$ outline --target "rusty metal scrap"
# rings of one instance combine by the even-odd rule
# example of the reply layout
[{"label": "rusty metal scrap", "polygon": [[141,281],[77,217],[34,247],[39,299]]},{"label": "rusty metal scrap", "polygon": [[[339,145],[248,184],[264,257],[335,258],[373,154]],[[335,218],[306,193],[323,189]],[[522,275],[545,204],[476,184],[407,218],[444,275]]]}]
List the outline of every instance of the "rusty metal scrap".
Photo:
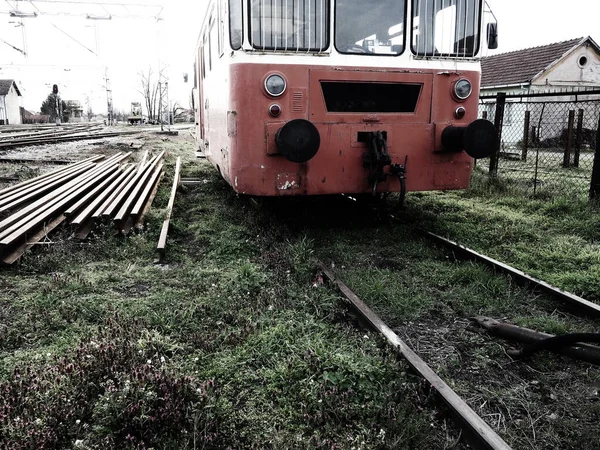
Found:
[{"label": "rusty metal scrap", "polygon": [[125,225],[130,229],[149,207],[154,197],[151,192],[155,192],[162,173],[163,152],[146,162],[144,158],[140,164],[126,163],[132,153],[119,153],[109,157],[98,156],[86,159],[46,174],[0,190],[0,260],[6,264],[11,264],[18,260],[24,252],[33,246],[53,230],[65,222],[71,225],[70,230],[79,237],[87,236],[100,216],[117,224],[117,229],[122,232]]},{"label": "rusty metal scrap", "polygon": [[[535,345],[544,342],[550,343],[560,337],[551,334],[540,332],[508,323],[499,321],[492,318],[480,316],[472,317],[471,321],[483,328],[495,336],[528,344]],[[600,365],[600,347],[579,342],[568,345],[546,345],[539,348],[547,350],[594,364]],[[513,349],[508,349],[507,354],[512,357],[517,358],[527,356],[532,352],[524,351]],[[596,340],[599,335],[586,333],[590,335],[596,335]]]}]

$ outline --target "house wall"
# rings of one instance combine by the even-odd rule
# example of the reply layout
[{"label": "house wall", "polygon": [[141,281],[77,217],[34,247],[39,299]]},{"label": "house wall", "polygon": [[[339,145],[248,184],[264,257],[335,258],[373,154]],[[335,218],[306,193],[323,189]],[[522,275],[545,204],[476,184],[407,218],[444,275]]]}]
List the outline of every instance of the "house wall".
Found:
[{"label": "house wall", "polygon": [[[557,88],[570,87],[600,87],[600,56],[591,45],[583,44],[559,62],[541,74],[532,81],[532,87],[542,86],[547,89],[551,87]],[[580,64],[580,60],[584,56],[587,60],[584,66]]]},{"label": "house wall", "polygon": [[17,124],[21,124],[22,122],[20,111],[20,97],[15,89],[13,84],[10,88],[9,92],[5,97],[3,102],[6,106],[6,115],[8,120],[8,124],[12,125]]}]

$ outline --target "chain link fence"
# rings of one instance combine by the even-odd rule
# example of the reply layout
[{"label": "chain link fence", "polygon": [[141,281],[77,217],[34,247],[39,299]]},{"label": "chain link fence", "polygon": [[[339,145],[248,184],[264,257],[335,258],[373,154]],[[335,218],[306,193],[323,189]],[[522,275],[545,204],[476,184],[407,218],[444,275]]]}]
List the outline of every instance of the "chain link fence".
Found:
[{"label": "chain link fence", "polygon": [[482,96],[479,107],[480,117],[493,121],[500,130],[500,146],[498,154],[491,156],[488,168],[485,161],[479,161],[476,173],[486,172],[511,190],[538,197],[586,197],[590,195],[598,126],[600,118],[600,94],[593,95],[590,91],[581,93],[538,94],[518,96],[514,95]]}]

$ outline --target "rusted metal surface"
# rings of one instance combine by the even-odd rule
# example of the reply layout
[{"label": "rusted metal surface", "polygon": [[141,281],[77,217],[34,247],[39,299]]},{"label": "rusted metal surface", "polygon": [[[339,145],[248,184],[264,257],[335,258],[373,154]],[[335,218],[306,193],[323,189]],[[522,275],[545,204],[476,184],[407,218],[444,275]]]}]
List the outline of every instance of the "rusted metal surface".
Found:
[{"label": "rusted metal surface", "polygon": [[[407,191],[445,189],[460,189],[468,186],[473,160],[464,152],[443,152],[441,146],[441,133],[449,124],[465,126],[477,118],[478,99],[475,94],[463,102],[456,101],[451,94],[452,85],[461,77],[467,78],[477,87],[481,76],[475,71],[454,72],[427,69],[415,70],[399,70],[393,67],[384,67],[373,70],[362,67],[349,67],[342,70],[320,66],[301,66],[289,64],[249,64],[240,63],[230,66],[229,80],[244,79],[244,83],[231,83],[231,95],[236,104],[224,120],[209,120],[204,115],[204,108],[200,108],[200,127],[198,136],[210,141],[204,153],[237,193],[264,196],[309,195],[347,193],[369,193],[372,189],[367,179],[368,173],[363,164],[363,155],[367,150],[367,144],[358,139],[359,133],[377,131],[386,132],[392,162],[403,164],[407,157],[406,186]],[[320,82],[329,80],[388,84],[399,83],[423,85],[414,113],[340,113],[327,111]],[[312,159],[302,164],[291,162],[278,153],[275,138],[278,130],[286,123],[296,119],[310,120],[319,131],[321,142],[320,149]],[[289,90],[276,100],[264,94],[263,77],[271,71],[277,71],[286,77]],[[378,185],[378,191],[400,191],[400,182],[395,176]],[[274,103],[281,105],[281,116],[274,118],[268,114],[269,106]],[[453,114],[458,106],[464,106],[467,112],[462,119],[456,119]],[[282,179],[289,181],[287,185],[276,181]],[[281,189],[295,185],[293,189]]]},{"label": "rusted metal surface", "polygon": [[436,390],[444,402],[455,414],[461,426],[467,431],[465,435],[475,449],[481,449],[510,450],[511,449],[491,427],[468,406],[422,359],[403,341],[357,296],[342,282],[336,278],[333,272],[326,265],[320,264],[320,268],[327,278],[334,283],[362,316],[393,345],[406,360],[412,368]]},{"label": "rusted metal surface", "polygon": [[518,281],[520,281],[536,289],[538,289],[563,302],[571,304],[585,311],[594,315],[600,314],[600,305],[551,285],[541,280],[535,278],[515,268],[463,246],[455,242],[442,237],[434,233],[426,231],[421,231],[429,238],[449,248],[459,256],[464,256],[468,258],[485,264],[495,269],[509,274]]},{"label": "rusted metal surface", "polygon": [[[93,157],[25,182],[12,186],[0,191],[0,211],[12,211],[0,223],[0,261],[6,264],[11,264],[18,260],[23,253],[35,245],[49,233],[71,218],[69,232],[74,231],[76,236],[82,238],[88,235],[96,224],[96,219],[104,210],[106,205],[114,203],[119,197],[123,200],[127,197],[128,207],[140,205],[135,214],[139,215],[143,207],[148,207],[149,203],[148,198],[151,191],[156,189],[162,167],[159,163],[165,152],[154,157],[138,175],[138,166],[124,163],[131,156],[131,152],[125,154],[117,153],[100,162],[101,157]],[[132,227],[138,217],[126,216],[125,226]],[[131,192],[123,193],[126,186],[132,186]],[[113,212],[105,216],[111,220],[115,220]],[[122,229],[124,224],[119,223],[117,228]],[[137,179],[138,184],[131,183]]]},{"label": "rusted metal surface", "polygon": [[166,218],[164,220],[159,239],[157,246],[157,251],[159,254],[159,259],[163,259],[165,255],[166,248],[166,244],[172,211],[174,204],[177,188],[179,184],[180,180],[181,159],[177,157],[175,172],[170,196],[167,208]]},{"label": "rusted metal surface", "polygon": [[[489,317],[477,316],[470,319],[475,323],[495,336],[528,344],[535,344],[553,338],[558,336],[521,327],[508,323],[499,321]],[[600,365],[600,347],[583,343],[578,343],[571,346],[561,346],[550,348],[547,350],[557,353],[594,364]],[[508,350],[507,352],[510,356],[517,357],[525,356]]]}]

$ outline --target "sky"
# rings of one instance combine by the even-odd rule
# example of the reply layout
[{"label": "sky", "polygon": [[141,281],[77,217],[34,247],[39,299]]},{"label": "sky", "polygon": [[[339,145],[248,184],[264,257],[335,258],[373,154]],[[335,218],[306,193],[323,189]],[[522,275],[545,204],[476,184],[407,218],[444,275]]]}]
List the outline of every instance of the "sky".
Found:
[{"label": "sky", "polygon": [[[70,0],[83,5],[67,4],[57,5],[51,0],[34,0],[41,10],[57,14],[22,19],[24,27],[7,12],[19,7],[20,11],[31,10],[31,4],[21,0],[0,0],[0,78],[15,78],[23,93],[23,106],[30,111],[39,111],[41,104],[56,83],[64,100],[79,100],[83,105],[88,97],[94,112],[106,113],[106,69],[110,81],[115,109],[128,112],[132,101],[143,101],[140,91],[140,73],[151,69],[155,74],[159,65],[168,73],[170,100],[189,108],[189,95],[193,85],[193,69],[194,49],[208,0],[101,0],[105,3],[145,4],[151,7],[129,7],[109,6],[105,9],[89,3],[93,0]],[[570,0],[566,9],[565,4],[546,0],[487,0],[499,22],[499,49],[488,53],[492,54],[552,43],[589,35],[600,43],[597,21],[600,11],[600,3],[595,0]],[[126,15],[155,16],[160,10],[163,20],[122,18]],[[112,12],[113,20],[87,20],[85,14],[100,17]],[[27,58],[3,42],[27,51]],[[188,82],[184,82],[183,73],[189,73]],[[63,13],[76,15],[66,17]]]}]

